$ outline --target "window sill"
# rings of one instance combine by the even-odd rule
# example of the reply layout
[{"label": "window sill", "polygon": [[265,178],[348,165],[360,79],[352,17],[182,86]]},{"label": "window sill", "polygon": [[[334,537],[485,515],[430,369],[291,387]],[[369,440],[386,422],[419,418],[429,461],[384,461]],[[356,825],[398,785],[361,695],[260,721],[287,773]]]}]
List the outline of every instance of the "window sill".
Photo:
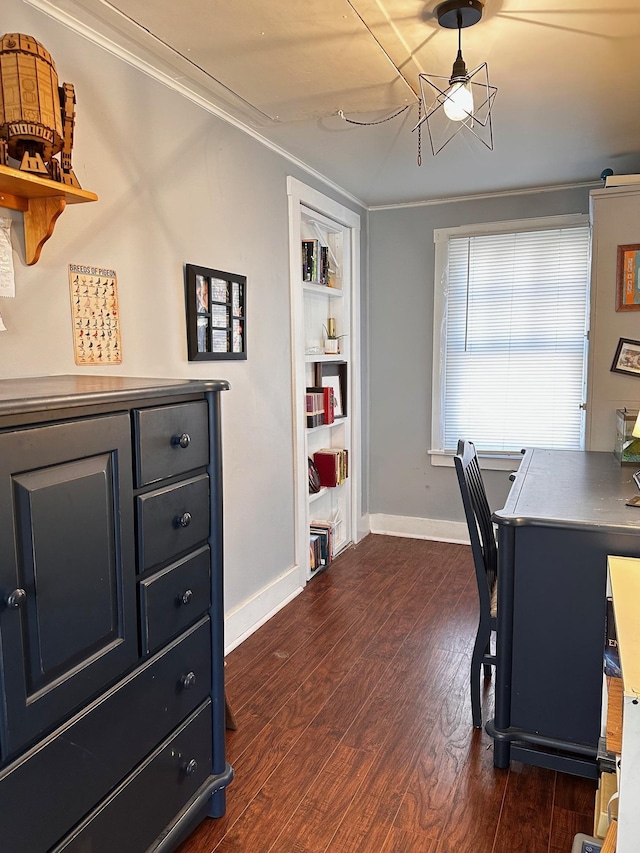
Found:
[{"label": "window sill", "polygon": [[[523,457],[521,453],[486,453],[478,452],[478,456],[481,464],[481,468],[487,470],[496,470],[513,471],[515,466],[517,468]],[[428,451],[432,466],[441,467],[454,467],[454,453],[435,450]]]}]

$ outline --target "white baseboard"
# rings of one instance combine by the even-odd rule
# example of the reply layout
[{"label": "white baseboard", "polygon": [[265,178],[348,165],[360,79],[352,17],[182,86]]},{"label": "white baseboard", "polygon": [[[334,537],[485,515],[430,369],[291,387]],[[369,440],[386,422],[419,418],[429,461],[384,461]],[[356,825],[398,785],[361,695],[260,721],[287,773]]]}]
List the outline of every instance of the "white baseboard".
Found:
[{"label": "white baseboard", "polygon": [[382,514],[370,514],[369,518],[371,532],[374,533],[447,542],[459,544],[469,544],[469,538],[467,526],[462,522],[456,522],[438,519],[431,519],[412,517],[406,517]]},{"label": "white baseboard", "polygon": [[229,653],[301,592],[304,587],[300,585],[300,566],[293,566],[273,582],[259,591],[231,612],[225,615],[225,654]]}]

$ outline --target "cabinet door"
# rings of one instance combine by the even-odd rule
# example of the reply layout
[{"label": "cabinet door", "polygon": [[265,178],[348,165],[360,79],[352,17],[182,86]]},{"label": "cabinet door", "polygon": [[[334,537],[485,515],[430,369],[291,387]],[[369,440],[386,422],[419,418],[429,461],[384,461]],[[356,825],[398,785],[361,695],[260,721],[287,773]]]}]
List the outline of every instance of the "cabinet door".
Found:
[{"label": "cabinet door", "polygon": [[119,414],[0,433],[0,651],[1,661],[0,688],[4,714],[0,714],[0,741],[5,759],[68,716],[74,709],[115,680],[137,657],[131,444],[129,414]]}]

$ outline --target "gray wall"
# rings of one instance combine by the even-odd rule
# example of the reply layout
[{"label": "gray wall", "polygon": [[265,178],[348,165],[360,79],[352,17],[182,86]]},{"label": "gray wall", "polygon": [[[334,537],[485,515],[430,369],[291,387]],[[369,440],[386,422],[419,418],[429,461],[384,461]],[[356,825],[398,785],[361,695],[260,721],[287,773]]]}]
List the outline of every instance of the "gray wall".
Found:
[{"label": "gray wall", "polygon": [[[477,223],[589,212],[589,191],[586,187],[563,190],[499,196],[489,198],[370,211],[370,421],[370,513],[426,519],[464,520],[453,468],[433,467],[429,458],[431,422],[434,265],[433,229]],[[509,486],[506,472],[489,471],[484,475],[490,501],[497,507],[504,502]]]}]

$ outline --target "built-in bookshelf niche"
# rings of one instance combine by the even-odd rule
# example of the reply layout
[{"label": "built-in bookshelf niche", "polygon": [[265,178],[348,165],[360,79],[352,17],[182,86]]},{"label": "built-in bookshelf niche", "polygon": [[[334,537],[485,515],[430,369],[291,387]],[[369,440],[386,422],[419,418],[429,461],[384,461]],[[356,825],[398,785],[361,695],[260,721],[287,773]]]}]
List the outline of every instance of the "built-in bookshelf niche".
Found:
[{"label": "built-in bookshelf niche", "polygon": [[[293,324],[292,371],[296,405],[294,434],[296,466],[296,557],[302,583],[329,567],[337,555],[351,543],[358,540],[358,521],[360,517],[360,386],[356,356],[359,351],[359,287],[360,219],[357,214],[293,178],[289,178],[290,216],[290,289]],[[315,455],[323,472],[312,490],[308,468]]]}]

